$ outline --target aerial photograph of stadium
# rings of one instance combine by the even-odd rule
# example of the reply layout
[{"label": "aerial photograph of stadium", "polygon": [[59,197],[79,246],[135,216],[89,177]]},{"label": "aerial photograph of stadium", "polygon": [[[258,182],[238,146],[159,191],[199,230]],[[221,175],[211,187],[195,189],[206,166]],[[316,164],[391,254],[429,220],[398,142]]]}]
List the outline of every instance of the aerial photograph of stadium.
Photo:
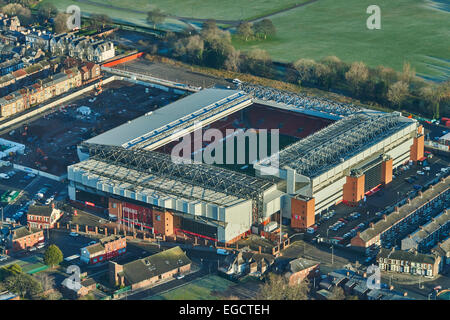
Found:
[{"label": "aerial photograph of stadium", "polygon": [[[337,300],[356,305],[359,300],[389,300],[450,301],[450,0],[277,0],[153,0],[0,0],[0,300],[66,301],[71,300],[145,300],[150,306],[168,303],[167,313],[170,318],[275,317],[286,308]],[[295,304],[278,304],[280,300],[296,300]]]}]

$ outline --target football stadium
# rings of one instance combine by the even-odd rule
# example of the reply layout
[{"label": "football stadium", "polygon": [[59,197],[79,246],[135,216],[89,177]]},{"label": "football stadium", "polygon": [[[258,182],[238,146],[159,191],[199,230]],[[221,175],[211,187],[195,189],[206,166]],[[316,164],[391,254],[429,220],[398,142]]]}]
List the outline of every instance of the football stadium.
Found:
[{"label": "football stadium", "polygon": [[[316,215],[341,202],[353,206],[377,189],[391,182],[393,169],[411,160],[416,162],[423,157],[424,140],[423,129],[415,120],[404,117],[399,113],[385,113],[323,99],[310,97],[242,83],[238,89],[204,89],[146,114],[83,142],[78,147],[79,162],[68,167],[69,193],[71,200],[107,209],[111,217],[116,217],[124,226],[163,235],[182,235],[229,243],[234,242],[251,233],[260,233],[268,223],[282,221],[294,229],[302,230],[314,224]],[[182,156],[183,161],[175,161],[172,151],[182,143],[190,148]],[[213,163],[204,160],[206,153],[224,161]],[[211,130],[216,135],[214,140],[205,138]]]}]

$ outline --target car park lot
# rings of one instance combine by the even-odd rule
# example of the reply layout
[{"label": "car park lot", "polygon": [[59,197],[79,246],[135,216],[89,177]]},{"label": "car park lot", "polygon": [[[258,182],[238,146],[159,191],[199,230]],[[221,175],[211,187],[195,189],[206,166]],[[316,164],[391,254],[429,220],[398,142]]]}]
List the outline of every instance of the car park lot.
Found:
[{"label": "car park lot", "polygon": [[[348,245],[350,241],[358,232],[367,228],[370,222],[375,222],[381,219],[384,211],[398,202],[408,197],[412,197],[430,181],[440,179],[444,174],[449,174],[450,169],[445,173],[441,169],[450,167],[450,160],[440,157],[435,156],[428,160],[426,167],[431,168],[428,170],[423,170],[424,167],[416,165],[408,166],[401,169],[395,170],[395,177],[390,184],[382,188],[376,193],[369,196],[356,207],[351,207],[342,203],[337,205],[328,212],[316,217],[316,231],[312,234],[312,238],[327,238],[345,245]],[[416,171],[423,171],[424,175],[418,175]]]},{"label": "car park lot", "polygon": [[[67,186],[63,183],[52,180],[45,177],[35,175],[31,176],[27,172],[16,171],[15,175],[9,179],[4,179],[0,180],[0,194],[2,194],[13,191],[19,192],[19,195],[12,201],[8,203],[3,201],[0,205],[3,207],[3,217],[5,221],[9,221],[13,219],[22,224],[26,224],[26,212],[28,211],[28,207],[33,204],[50,204],[49,199],[58,201],[63,200],[67,197]],[[9,168],[0,168],[4,171],[10,171],[11,167]],[[43,197],[38,196],[39,191]],[[27,179],[24,177],[30,177]]]}]

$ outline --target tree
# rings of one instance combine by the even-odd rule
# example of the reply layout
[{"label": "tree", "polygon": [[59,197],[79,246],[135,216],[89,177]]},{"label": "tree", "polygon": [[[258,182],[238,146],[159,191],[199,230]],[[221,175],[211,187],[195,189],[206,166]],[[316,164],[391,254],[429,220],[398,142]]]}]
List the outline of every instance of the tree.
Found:
[{"label": "tree", "polygon": [[17,294],[21,296],[21,297],[25,297],[31,299],[35,298],[42,290],[42,288],[39,282],[31,276],[27,274],[23,273],[18,273],[20,274],[13,275],[9,277],[5,280],[5,286],[9,291]]},{"label": "tree", "polygon": [[53,26],[55,33],[64,33],[70,30],[69,29],[67,22],[70,17],[70,15],[66,13],[61,13],[63,12],[59,13],[58,13],[54,20],[53,25]]},{"label": "tree", "polygon": [[363,85],[368,79],[369,75],[369,71],[366,65],[362,62],[355,62],[353,63],[352,63],[349,70],[345,74],[345,78],[350,86],[351,86],[352,91],[357,94],[361,92],[360,91]]},{"label": "tree", "polygon": [[22,268],[17,264],[11,264],[11,265],[1,268],[0,269],[0,281],[2,281],[7,278],[11,276],[13,276],[22,273]]},{"label": "tree", "polygon": [[240,65],[241,61],[240,56],[240,51],[236,50],[233,48],[229,54],[227,58],[224,63],[225,70],[234,71],[236,72],[240,70]]},{"label": "tree", "polygon": [[43,290],[43,291],[47,291],[53,289],[54,289],[55,285],[54,277],[49,276],[48,273],[41,273],[43,272],[39,273],[35,276],[36,280],[40,283]]},{"label": "tree", "polygon": [[401,77],[402,81],[408,83],[408,84],[415,78],[416,74],[415,69],[411,67],[410,63],[404,63],[403,66],[403,71]]},{"label": "tree", "polygon": [[288,281],[285,277],[280,275],[270,274],[266,282],[261,286],[260,290],[257,295],[258,300],[308,300],[309,289],[310,290],[308,281],[303,281],[299,284],[292,285],[290,286]]},{"label": "tree", "polygon": [[445,95],[445,93],[444,86],[439,86],[441,85],[433,84],[435,85],[431,85],[421,88],[420,93],[420,94],[426,102],[427,101],[431,108],[431,111],[433,115],[433,118],[438,119],[440,116],[440,102],[444,99]]},{"label": "tree", "polygon": [[316,63],[314,60],[308,59],[300,59],[294,63],[294,68],[297,70],[298,74],[298,83],[301,84],[304,82],[312,82],[312,81],[314,77],[314,71]]},{"label": "tree", "polygon": [[21,24],[26,25],[30,24],[33,22],[33,18],[30,9],[22,6],[21,4],[15,3],[10,3],[2,8],[2,12],[10,16],[17,16],[21,22]]},{"label": "tree", "polygon": [[52,244],[47,249],[44,254],[44,263],[49,266],[54,267],[55,265],[59,265],[63,260],[63,255],[61,251],[56,245]]},{"label": "tree", "polygon": [[38,13],[38,17],[41,22],[45,22],[49,20],[51,18],[57,15],[58,11],[54,4],[49,2],[45,2],[39,6]]},{"label": "tree", "polygon": [[259,49],[254,49],[247,53],[243,63],[243,69],[250,73],[261,76],[265,76],[267,77],[271,75],[271,67],[272,61],[270,55],[265,50]]},{"label": "tree", "polygon": [[345,295],[343,289],[340,287],[336,286],[331,290],[331,294],[328,299],[329,300],[345,300]]},{"label": "tree", "polygon": [[402,103],[405,99],[409,93],[409,88],[408,84],[402,81],[397,81],[396,83],[392,84],[389,88],[387,96],[388,100],[394,105],[397,106],[401,106]]},{"label": "tree", "polygon": [[153,24],[153,28],[155,29],[157,24],[160,24],[164,22],[167,16],[167,15],[158,8],[157,8],[152,11],[149,11],[147,14],[147,21]]},{"label": "tree", "polygon": [[256,22],[253,27],[254,33],[258,36],[262,37],[267,40],[267,37],[271,37],[275,35],[276,33],[276,29],[271,20],[269,19],[263,19],[263,20]]},{"label": "tree", "polygon": [[92,27],[97,29],[98,30],[103,30],[106,26],[111,24],[112,22],[112,20],[108,15],[104,14],[95,14],[91,15],[89,20],[90,24]]},{"label": "tree", "polygon": [[237,34],[246,41],[254,35],[254,31],[253,30],[252,25],[250,22],[244,21],[245,22],[241,22],[237,28]]}]

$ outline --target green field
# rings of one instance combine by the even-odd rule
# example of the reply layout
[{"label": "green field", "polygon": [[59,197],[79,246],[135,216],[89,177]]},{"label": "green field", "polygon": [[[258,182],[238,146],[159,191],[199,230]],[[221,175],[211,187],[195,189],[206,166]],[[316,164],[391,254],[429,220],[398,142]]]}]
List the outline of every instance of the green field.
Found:
[{"label": "green field", "polygon": [[[369,15],[365,12],[368,6],[374,4],[372,0],[321,0],[280,13],[276,12],[307,0],[281,0],[276,2],[268,0],[231,1],[207,0],[157,0],[153,1],[141,0],[77,0],[44,0],[44,2],[53,2],[61,11],[71,4],[79,5],[83,13],[88,15],[93,12],[107,14],[116,21],[132,23],[141,26],[148,26],[145,13],[156,6],[166,12],[175,16],[229,20],[251,19],[262,15],[275,13],[270,17],[277,29],[277,34],[274,38],[264,41],[244,41],[234,38],[235,48],[245,51],[255,48],[267,49],[274,60],[289,62],[302,58],[320,59],[326,56],[335,55],[346,62],[363,61],[370,66],[384,65],[400,71],[404,62],[410,62],[420,75],[438,79],[448,79],[450,74],[450,12],[443,10],[439,10],[432,6],[432,2],[425,0],[380,0],[375,3],[381,7],[381,30],[367,30],[366,21]],[[184,24],[171,17],[164,22],[163,29],[182,29]],[[140,13],[121,10],[118,7],[144,12]],[[450,4],[448,0],[439,0],[448,8]]]},{"label": "green field", "polygon": [[191,282],[185,285],[178,288],[173,289],[161,294],[150,297],[148,300],[216,300],[220,298],[212,293],[215,292],[222,292],[227,290],[231,286],[235,284],[233,282],[218,276],[214,275],[210,275],[197,280]]},{"label": "green field", "polygon": [[294,61],[300,58],[307,58],[318,59],[331,55],[335,55],[346,62],[363,61],[371,66],[384,65],[400,71],[405,61],[410,62],[416,69],[418,73],[449,78],[450,72],[450,13],[434,9],[427,6],[425,0],[382,0],[375,2],[381,7],[381,30],[367,30],[366,25],[366,8],[374,2],[370,0],[347,0],[343,1],[327,0],[319,0],[318,2],[271,17],[277,28],[277,34],[275,38],[269,41],[252,43],[239,41],[235,41],[235,46],[240,49],[245,50],[256,48],[266,49],[276,60]]}]

